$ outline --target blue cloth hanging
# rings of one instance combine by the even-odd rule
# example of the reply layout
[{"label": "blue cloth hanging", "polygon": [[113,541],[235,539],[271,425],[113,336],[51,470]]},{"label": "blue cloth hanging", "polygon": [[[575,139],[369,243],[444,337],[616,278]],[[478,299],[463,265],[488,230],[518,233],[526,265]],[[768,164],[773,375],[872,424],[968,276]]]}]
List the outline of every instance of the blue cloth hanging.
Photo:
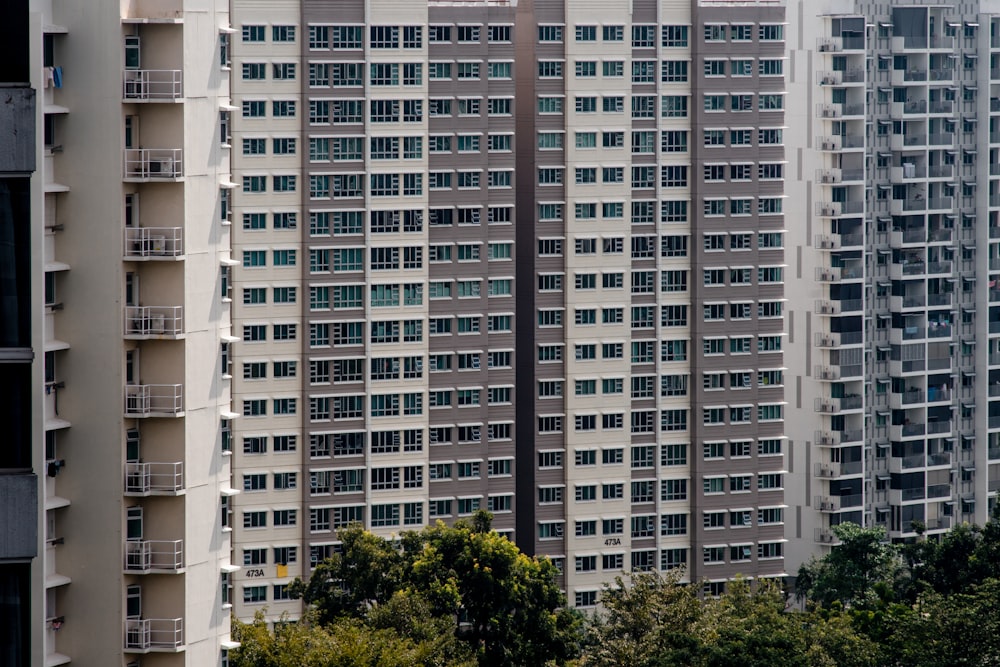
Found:
[{"label": "blue cloth hanging", "polygon": [[61,66],[57,66],[53,68],[53,84],[55,88],[62,88],[62,74],[63,74]]}]

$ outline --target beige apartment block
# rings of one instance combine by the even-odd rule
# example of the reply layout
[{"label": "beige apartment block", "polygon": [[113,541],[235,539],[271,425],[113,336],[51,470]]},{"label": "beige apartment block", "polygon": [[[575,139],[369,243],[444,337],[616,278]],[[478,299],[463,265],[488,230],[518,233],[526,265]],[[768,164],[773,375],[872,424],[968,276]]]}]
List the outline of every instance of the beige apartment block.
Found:
[{"label": "beige apartment block", "polygon": [[601,585],[623,570],[667,570],[684,565],[688,579],[704,582],[706,594],[719,594],[732,576],[775,577],[784,575],[784,413],[783,370],[785,22],[781,2],[534,1],[529,25],[519,32],[518,115],[536,146],[518,153],[519,212],[534,211],[535,220],[519,219],[519,275],[535,275],[536,282],[520,320],[519,351],[535,356],[535,367],[518,387],[535,390],[533,418],[518,421],[520,498],[535,501],[533,511],[518,514],[519,537],[533,552],[549,555],[562,567],[570,605],[587,608],[598,602]]},{"label": "beige apartment block", "polygon": [[229,4],[220,0],[30,1],[30,82],[36,93],[37,167],[30,186],[34,257],[35,360],[42,373],[32,392],[36,447],[44,469],[32,606],[32,664],[206,665],[224,663],[229,637],[230,532],[226,502],[231,491],[229,455],[231,326],[227,271],[230,263]]},{"label": "beige apartment block", "polygon": [[495,0],[458,1],[234,2],[234,262],[234,325],[239,336],[235,388],[236,547],[237,615],[297,613],[284,585],[337,550],[336,529],[356,521],[385,536],[489,508],[499,529],[528,552],[551,556],[560,567],[571,605],[594,606],[601,584],[623,570],[681,567],[715,594],[732,576],[771,577],[784,574],[784,412],[783,371],[785,18],[782,2]]}]

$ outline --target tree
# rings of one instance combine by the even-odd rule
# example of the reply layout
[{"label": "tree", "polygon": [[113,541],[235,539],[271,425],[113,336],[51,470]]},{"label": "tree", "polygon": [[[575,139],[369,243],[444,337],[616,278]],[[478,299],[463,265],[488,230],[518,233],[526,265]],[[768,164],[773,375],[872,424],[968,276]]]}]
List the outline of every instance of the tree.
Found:
[{"label": "tree", "polygon": [[[725,594],[718,599],[707,601],[701,630],[704,653],[701,664],[713,667],[770,667],[807,665],[808,648],[801,621],[796,614],[786,614],[783,594],[775,583],[760,579],[753,591],[747,581],[739,579],[730,583]],[[817,664],[831,664],[825,660]]]},{"label": "tree", "polygon": [[450,633],[470,646],[480,665],[564,663],[578,654],[582,628],[582,617],[565,607],[565,601],[556,581],[557,569],[548,559],[528,558],[513,543],[491,530],[492,515],[481,510],[468,521],[459,521],[451,528],[440,522],[421,531],[404,533],[394,544],[355,526],[339,532],[344,550],[315,569],[308,582],[297,581],[289,588],[293,597],[301,597],[314,609],[319,623],[330,624],[343,617],[363,619],[385,628],[393,625],[383,608],[390,604],[409,609],[420,608],[427,616],[447,620]]},{"label": "tree", "polygon": [[752,584],[744,579],[731,582],[726,592],[717,599],[699,599],[697,586],[680,583],[681,571],[672,571],[664,575],[653,573],[636,573],[617,578],[614,584],[606,586],[602,595],[604,610],[596,615],[591,625],[591,636],[581,663],[587,667],[614,667],[622,665],[641,667],[671,667],[678,665],[693,667],[767,667],[787,665],[791,667],[872,667],[883,664],[874,643],[855,632],[850,619],[839,610],[823,610],[806,613],[785,611],[785,595],[776,583],[762,579]]},{"label": "tree", "polygon": [[369,606],[387,602],[401,585],[403,561],[399,552],[390,542],[365,531],[359,524],[339,530],[338,536],[342,543],[342,550],[316,566],[307,584],[297,578],[289,586],[289,593],[294,598],[301,598],[316,610],[318,623],[326,624],[343,615],[357,615]]},{"label": "tree", "polygon": [[591,634],[582,663],[587,666],[602,667],[629,665],[636,667],[653,667],[692,664],[701,651],[701,644],[696,629],[701,620],[703,608],[694,585],[679,583],[684,571],[678,568],[662,575],[656,572],[638,572],[616,577],[613,583],[604,585],[601,598],[603,609],[591,621]]},{"label": "tree", "polygon": [[848,606],[863,606],[871,604],[878,593],[877,584],[892,585],[900,571],[901,561],[896,547],[886,541],[885,531],[881,528],[864,528],[852,523],[842,523],[832,528],[840,543],[821,559],[814,558],[800,567],[796,581],[797,597],[806,597],[824,606],[829,606],[836,601]]},{"label": "tree", "polygon": [[253,623],[245,624],[233,619],[232,637],[241,645],[229,652],[230,664],[234,667],[410,667],[415,664],[430,667],[472,667],[475,663],[467,651],[463,655],[461,646],[444,646],[449,634],[433,639],[414,640],[390,628],[373,627],[357,619],[340,618],[328,625],[318,625],[310,615],[297,622],[277,622],[273,630],[269,630],[262,612],[257,612]]}]

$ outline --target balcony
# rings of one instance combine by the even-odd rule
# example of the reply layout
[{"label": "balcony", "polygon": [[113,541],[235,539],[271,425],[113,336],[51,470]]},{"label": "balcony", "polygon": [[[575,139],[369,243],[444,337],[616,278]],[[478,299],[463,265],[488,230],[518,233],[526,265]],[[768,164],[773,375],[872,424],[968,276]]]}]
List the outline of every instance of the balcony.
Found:
[{"label": "balcony", "polygon": [[817,543],[824,544],[833,545],[837,539],[835,534],[831,530],[822,528],[816,528],[814,531],[814,538]]},{"label": "balcony", "polygon": [[946,516],[943,516],[929,519],[924,523],[927,530],[947,530],[951,528],[952,522],[952,517]]},{"label": "balcony", "polygon": [[816,478],[832,479],[840,476],[840,466],[836,463],[817,463],[814,467],[814,474]]},{"label": "balcony", "polygon": [[816,169],[816,181],[822,184],[839,184],[845,182],[859,182],[864,180],[864,169],[848,169],[833,168],[829,169]]},{"label": "balcony", "polygon": [[924,423],[908,423],[900,425],[898,424],[890,426],[890,439],[895,440],[925,435],[927,425]]},{"label": "balcony", "polygon": [[827,135],[817,137],[816,142],[820,150],[838,152],[845,149],[863,149],[865,146],[865,137],[862,135]]},{"label": "balcony", "polygon": [[952,456],[951,452],[938,452],[933,454],[929,454],[927,457],[927,461],[926,465],[929,467],[942,466],[952,466]]},{"label": "balcony", "polygon": [[865,71],[861,69],[844,70],[832,70],[818,71],[815,76],[821,85],[841,85],[847,83],[863,83],[865,80]]},{"label": "balcony", "polygon": [[184,489],[183,462],[127,462],[125,476],[125,495],[132,496],[140,496],[163,495],[171,496],[183,494]]},{"label": "balcony", "polygon": [[134,418],[157,417],[176,417],[183,416],[183,384],[151,384],[149,385],[126,385],[125,394],[124,416]]},{"label": "balcony", "polygon": [[123,74],[123,100],[127,102],[173,102],[181,99],[183,95],[182,86],[182,70],[140,70],[126,69]]},{"label": "balcony", "polygon": [[146,260],[176,260],[184,255],[183,227],[126,227],[124,231],[123,244],[123,257],[129,261]]},{"label": "balcony", "polygon": [[125,306],[124,335],[126,339],[140,340],[147,339],[177,339],[184,336],[183,306]]},{"label": "balcony", "polygon": [[[814,368],[814,376],[821,381],[841,381],[847,379],[856,378],[860,379],[863,375],[862,365],[836,365],[828,366],[816,365]],[[843,407],[840,409],[852,409]]]},{"label": "balcony", "polygon": [[815,343],[817,347],[828,348],[835,348],[843,346],[856,345],[864,343],[863,334],[859,331],[849,331],[851,332],[829,333],[815,333]]},{"label": "balcony", "polygon": [[817,38],[817,51],[824,53],[838,53],[844,51],[863,51],[865,47],[865,41],[863,36],[839,36],[837,37],[821,37]]},{"label": "balcony", "polygon": [[183,177],[183,149],[125,149],[123,159],[123,180],[130,182],[166,181],[179,179]]},{"label": "balcony", "polygon": [[814,434],[814,439],[819,446],[824,446],[833,447],[862,441],[864,436],[862,429],[854,429],[856,430],[838,431],[816,431]]},{"label": "balcony", "polygon": [[816,207],[816,214],[825,217],[835,217],[844,215],[861,214],[864,210],[864,201],[859,200],[857,201],[835,202],[817,202]]},{"label": "balcony", "polygon": [[814,499],[814,505],[817,510],[821,512],[836,512],[840,510],[840,498],[832,496],[816,496]]},{"label": "balcony", "polygon": [[846,117],[859,116],[863,116],[865,108],[863,103],[852,104],[842,103],[821,103],[817,105],[817,114],[820,118],[827,119],[838,119]]},{"label": "balcony", "polygon": [[183,650],[184,646],[183,618],[160,619],[126,618],[124,622],[124,650],[131,652],[177,652]]},{"label": "balcony", "polygon": [[895,134],[890,137],[890,148],[894,151],[902,151],[921,150],[926,146],[927,138],[925,134],[917,133],[910,133],[905,135],[899,134]]},{"label": "balcony", "polygon": [[952,101],[934,101],[929,103],[928,108],[928,112],[931,114],[952,114],[954,110],[954,105]]},{"label": "balcony", "polygon": [[184,569],[183,540],[164,541],[160,540],[126,540],[125,545],[125,552],[124,571],[132,574],[181,573]]}]

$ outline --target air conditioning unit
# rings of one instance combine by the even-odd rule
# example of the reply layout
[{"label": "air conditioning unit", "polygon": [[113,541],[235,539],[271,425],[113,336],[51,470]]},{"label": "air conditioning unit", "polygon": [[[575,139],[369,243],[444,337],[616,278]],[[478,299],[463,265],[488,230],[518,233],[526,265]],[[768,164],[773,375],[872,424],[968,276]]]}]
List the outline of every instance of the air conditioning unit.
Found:
[{"label": "air conditioning unit", "polygon": [[832,140],[822,141],[822,150],[837,150],[836,142]]},{"label": "air conditioning unit", "polygon": [[148,317],[146,324],[148,332],[154,334],[163,334],[165,331],[165,314],[153,314]]},{"label": "air conditioning unit", "polygon": [[150,174],[156,174],[167,177],[170,177],[174,175],[174,160],[171,158],[163,158],[161,159],[151,159],[149,162],[149,170]]}]

